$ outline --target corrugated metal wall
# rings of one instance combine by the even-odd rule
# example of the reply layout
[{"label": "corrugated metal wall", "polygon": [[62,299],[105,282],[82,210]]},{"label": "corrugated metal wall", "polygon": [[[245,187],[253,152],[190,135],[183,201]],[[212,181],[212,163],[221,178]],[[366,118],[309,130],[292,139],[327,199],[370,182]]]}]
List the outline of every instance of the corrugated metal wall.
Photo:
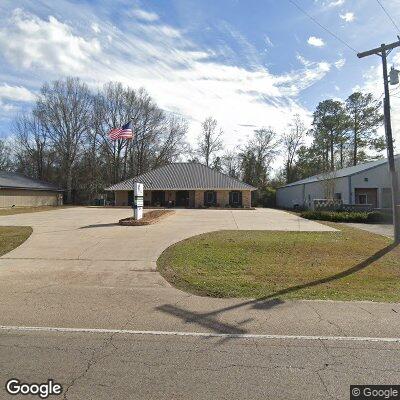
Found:
[{"label": "corrugated metal wall", "polygon": [[9,207],[13,205],[18,206],[43,206],[48,205],[53,206],[62,205],[62,196],[60,201],[58,192],[42,191],[22,190],[2,189],[0,192],[0,208]]}]

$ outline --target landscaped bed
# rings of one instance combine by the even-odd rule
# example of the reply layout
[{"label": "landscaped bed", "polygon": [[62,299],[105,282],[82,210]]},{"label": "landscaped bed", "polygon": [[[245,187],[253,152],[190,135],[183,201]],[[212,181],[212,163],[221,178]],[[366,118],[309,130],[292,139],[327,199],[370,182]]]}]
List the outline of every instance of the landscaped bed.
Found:
[{"label": "landscaped bed", "polygon": [[355,300],[400,301],[400,246],[392,247],[390,239],[364,231],[332,223],[327,224],[341,230],[337,232],[293,232],[271,231],[222,231],[204,234],[180,242],[166,249],[159,258],[157,264],[160,272],[170,283],[183,290],[197,294],[220,297],[278,298]]},{"label": "landscaped bed", "polygon": [[377,211],[305,211],[300,213],[301,217],[306,219],[336,222],[364,223],[392,223],[392,218],[390,213],[384,213]]},{"label": "landscaped bed", "polygon": [[28,239],[32,232],[32,228],[24,226],[20,227],[14,226],[4,226],[0,228],[0,257],[7,253],[19,246]]},{"label": "landscaped bed", "polygon": [[132,217],[121,219],[119,222],[120,225],[129,226],[139,226],[153,224],[157,222],[161,219],[167,216],[174,214],[174,210],[167,210],[161,209],[163,210],[154,210],[147,212],[143,213],[143,218],[139,220],[134,220],[134,218]]}]

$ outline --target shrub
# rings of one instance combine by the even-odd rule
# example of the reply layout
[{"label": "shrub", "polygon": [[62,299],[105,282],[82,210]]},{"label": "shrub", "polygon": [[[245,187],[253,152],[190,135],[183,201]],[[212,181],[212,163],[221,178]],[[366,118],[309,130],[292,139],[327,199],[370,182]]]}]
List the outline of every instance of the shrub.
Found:
[{"label": "shrub", "polygon": [[252,192],[252,204],[256,206],[263,207],[272,207],[272,208],[276,206],[276,191],[274,188],[270,187],[266,187],[264,188],[259,189],[255,192]]},{"label": "shrub", "polygon": [[301,217],[312,220],[318,220],[334,222],[345,222],[368,223],[378,223],[383,222],[386,220],[384,215],[381,212],[375,211],[317,211],[305,211],[300,214]]}]

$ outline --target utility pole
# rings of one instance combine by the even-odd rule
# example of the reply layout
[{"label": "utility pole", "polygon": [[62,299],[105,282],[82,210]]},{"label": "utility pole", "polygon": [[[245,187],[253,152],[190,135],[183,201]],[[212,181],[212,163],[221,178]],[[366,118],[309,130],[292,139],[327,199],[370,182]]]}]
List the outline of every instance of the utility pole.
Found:
[{"label": "utility pole", "polygon": [[400,212],[399,189],[399,184],[396,172],[391,122],[390,109],[389,84],[388,78],[387,59],[388,54],[395,48],[400,46],[400,36],[398,41],[387,45],[383,44],[379,47],[368,51],[357,54],[358,58],[361,58],[372,55],[379,55],[382,60],[384,87],[384,92],[385,96],[384,101],[384,122],[387,146],[387,152],[389,169],[391,178],[392,194],[393,217],[394,231],[394,239],[395,243],[400,243]]}]

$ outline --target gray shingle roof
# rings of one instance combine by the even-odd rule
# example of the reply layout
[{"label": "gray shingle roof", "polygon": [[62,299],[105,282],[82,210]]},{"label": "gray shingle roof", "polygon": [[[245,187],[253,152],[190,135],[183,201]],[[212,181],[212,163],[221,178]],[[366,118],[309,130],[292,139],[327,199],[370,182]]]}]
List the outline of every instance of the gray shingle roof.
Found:
[{"label": "gray shingle roof", "polygon": [[[334,176],[336,178],[340,178],[349,176],[357,174],[365,171],[382,165],[387,163],[387,159],[382,159],[380,160],[374,161],[345,168],[335,171]],[[308,178],[301,180],[282,186],[283,187],[288,187],[293,186],[315,182],[320,181],[326,179],[326,175],[322,174],[312,176]],[[395,156],[396,161],[400,159],[400,154]]]},{"label": "gray shingle roof", "polygon": [[41,181],[27,177],[21,174],[12,172],[0,171],[0,189],[17,189],[36,190],[59,191],[63,191],[60,189],[57,186],[50,183]]},{"label": "gray shingle roof", "polygon": [[197,163],[173,163],[153,170],[133,178],[113,185],[106,189],[109,191],[132,190],[134,182],[139,182],[144,184],[144,190],[150,190],[214,190],[218,189],[241,190],[256,190],[256,188],[220,172],[214,170],[204,165]]}]

